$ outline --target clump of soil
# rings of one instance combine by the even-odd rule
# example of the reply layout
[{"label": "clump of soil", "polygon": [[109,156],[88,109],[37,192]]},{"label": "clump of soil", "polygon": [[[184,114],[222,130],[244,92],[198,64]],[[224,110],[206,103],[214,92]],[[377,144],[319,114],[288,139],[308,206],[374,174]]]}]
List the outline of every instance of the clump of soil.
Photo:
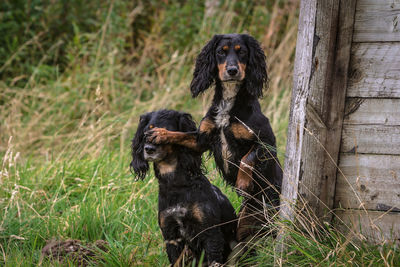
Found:
[{"label": "clump of soil", "polygon": [[79,266],[87,266],[91,262],[98,262],[102,260],[101,251],[106,252],[108,251],[108,243],[103,240],[96,240],[93,244],[89,244],[83,245],[81,241],[69,239],[64,241],[52,240],[48,241],[46,245],[42,248],[42,257],[45,257],[63,262],[71,261],[75,263]]}]

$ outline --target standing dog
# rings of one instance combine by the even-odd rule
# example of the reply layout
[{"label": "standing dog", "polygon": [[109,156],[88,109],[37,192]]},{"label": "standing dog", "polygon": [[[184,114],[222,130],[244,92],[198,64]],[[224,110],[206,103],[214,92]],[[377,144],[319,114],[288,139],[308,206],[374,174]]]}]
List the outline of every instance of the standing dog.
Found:
[{"label": "standing dog", "polygon": [[[276,145],[275,138],[268,119],[262,114],[258,98],[262,96],[263,87],[267,81],[267,76],[265,55],[258,42],[251,36],[244,34],[228,34],[224,35],[215,35],[202,50],[197,59],[190,88],[193,97],[197,96],[215,83],[215,91],[211,106],[203,119],[197,132],[189,133],[174,132],[163,129],[152,129],[149,141],[159,144],[179,144],[201,152],[209,150],[213,153],[217,166],[225,180],[231,185],[236,187],[245,197],[241,207],[238,224],[237,237],[238,241],[243,241],[247,238],[256,234],[265,223],[269,216],[276,213],[278,209],[282,178],[282,170],[276,154]],[[269,212],[265,212],[267,207],[271,207]]]},{"label": "standing dog", "polygon": [[217,187],[213,186],[203,174],[201,167],[202,162],[200,153],[175,144],[157,145],[147,142],[145,132],[156,127],[171,131],[187,132],[196,130],[196,126],[189,114],[170,110],[162,110],[154,112],[146,113],[140,117],[140,122],[132,144],[132,157],[131,168],[143,180],[149,168],[148,161],[153,162],[155,175],[159,183],[158,220],[165,242],[170,263],[180,265],[180,258],[186,245],[198,261],[203,250],[205,251],[205,261],[209,264],[224,264],[231,250],[230,246],[235,242],[235,235],[237,218],[234,210],[228,199],[221,192]]}]

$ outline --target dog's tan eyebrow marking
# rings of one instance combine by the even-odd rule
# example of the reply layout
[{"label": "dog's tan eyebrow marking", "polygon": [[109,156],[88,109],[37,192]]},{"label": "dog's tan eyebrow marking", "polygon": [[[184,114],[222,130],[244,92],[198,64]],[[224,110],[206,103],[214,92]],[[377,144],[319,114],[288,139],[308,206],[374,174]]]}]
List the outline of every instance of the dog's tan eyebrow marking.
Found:
[{"label": "dog's tan eyebrow marking", "polygon": [[150,125],[149,127],[150,129],[154,128],[154,125]]},{"label": "dog's tan eyebrow marking", "polygon": [[238,50],[240,50],[241,46],[239,45],[235,45],[234,49],[237,51]]},{"label": "dog's tan eyebrow marking", "polygon": [[227,51],[229,48],[229,46],[225,45],[225,47],[224,45],[222,49],[225,51]]}]

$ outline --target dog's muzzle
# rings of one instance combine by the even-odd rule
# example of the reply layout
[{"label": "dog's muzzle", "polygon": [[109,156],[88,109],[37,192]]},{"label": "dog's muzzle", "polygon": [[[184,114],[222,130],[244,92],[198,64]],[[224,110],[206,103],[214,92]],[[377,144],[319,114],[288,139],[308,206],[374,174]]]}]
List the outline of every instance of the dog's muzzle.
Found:
[{"label": "dog's muzzle", "polygon": [[160,154],[161,154],[157,146],[157,145],[152,144],[150,143],[146,143],[144,146],[144,156],[145,160],[150,161],[155,161],[160,160]]}]

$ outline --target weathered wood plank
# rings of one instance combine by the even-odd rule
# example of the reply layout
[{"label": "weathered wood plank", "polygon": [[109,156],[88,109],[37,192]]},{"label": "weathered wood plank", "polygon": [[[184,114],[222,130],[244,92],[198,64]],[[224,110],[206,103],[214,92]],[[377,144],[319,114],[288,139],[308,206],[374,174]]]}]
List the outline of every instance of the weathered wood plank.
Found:
[{"label": "weathered wood plank", "polygon": [[[400,126],[372,125],[343,125],[341,149],[340,148],[341,152],[350,153],[381,154],[385,154],[400,155]],[[399,120],[400,123],[400,117]]]},{"label": "weathered wood plank", "polygon": [[400,2],[397,0],[357,0],[354,30],[354,42],[361,42],[400,41]]},{"label": "weathered wood plank", "polygon": [[281,212],[281,216],[288,219],[293,220],[295,216],[295,208],[292,206],[297,202],[298,196],[298,188],[301,159],[302,146],[304,133],[305,113],[307,98],[309,91],[309,78],[312,74],[313,62],[313,44],[318,42],[314,40],[315,36],[315,27],[317,4],[317,0],[311,1],[301,1],[300,10],[298,32],[293,79],[293,85],[290,109],[288,132],[285,160],[284,175],[281,200],[282,205]]},{"label": "weathered wood plank", "polygon": [[285,218],[293,219],[295,212],[290,205],[304,199],[318,217],[322,217],[328,209],[333,206],[336,177],[336,171],[335,164],[337,160],[340,141],[348,69],[352,39],[355,4],[355,0],[348,1],[344,0],[313,0],[301,2],[298,38],[296,53],[294,77],[294,85],[292,93],[291,107],[283,185],[282,190],[282,213]]},{"label": "weathered wood plank", "polygon": [[[351,52],[353,32],[356,1],[341,0],[339,8],[338,29],[334,53],[335,57],[332,68],[333,69],[331,83],[325,89],[325,94],[323,106],[324,110],[322,114],[326,114],[326,118],[325,123],[327,127],[326,136],[324,144],[324,151],[320,154],[324,160],[320,176],[315,177],[316,181],[320,180],[320,193],[318,197],[321,204],[318,203],[319,207],[317,214],[319,216],[326,215],[331,216],[330,210],[334,204],[334,198],[337,173],[336,164],[338,161],[345,104],[345,98],[348,81],[348,77],[349,61]],[[315,80],[319,83],[321,81]]]},{"label": "weathered wood plank", "polygon": [[354,208],[362,208],[361,203],[367,210],[382,210],[384,211],[392,209],[392,211],[400,211],[400,156],[393,155],[347,154],[341,154],[339,168],[342,171],[338,173],[336,188],[335,203],[335,207]]},{"label": "weathered wood plank", "polygon": [[396,126],[400,125],[400,99],[376,99],[354,98],[347,98],[346,101],[344,124],[348,125],[351,124],[358,125],[356,124],[361,124],[365,125],[370,124],[376,124],[389,126],[390,125]]},{"label": "weathered wood plank", "polygon": [[[353,44],[352,49],[352,54],[350,62],[349,80],[349,84],[347,92],[347,96],[352,97],[395,97],[400,98],[400,42],[398,43],[361,43]],[[399,17],[399,27],[400,25],[400,15]]]},{"label": "weathered wood plank", "polygon": [[376,243],[383,243],[386,241],[392,241],[398,242],[400,238],[400,213],[396,212],[388,212],[370,211],[366,212],[361,210],[345,210],[343,211],[337,211],[336,213],[339,219],[340,219],[346,223],[347,227],[341,227],[344,231],[354,233],[354,238],[361,239],[363,242],[364,238],[370,241]]}]

